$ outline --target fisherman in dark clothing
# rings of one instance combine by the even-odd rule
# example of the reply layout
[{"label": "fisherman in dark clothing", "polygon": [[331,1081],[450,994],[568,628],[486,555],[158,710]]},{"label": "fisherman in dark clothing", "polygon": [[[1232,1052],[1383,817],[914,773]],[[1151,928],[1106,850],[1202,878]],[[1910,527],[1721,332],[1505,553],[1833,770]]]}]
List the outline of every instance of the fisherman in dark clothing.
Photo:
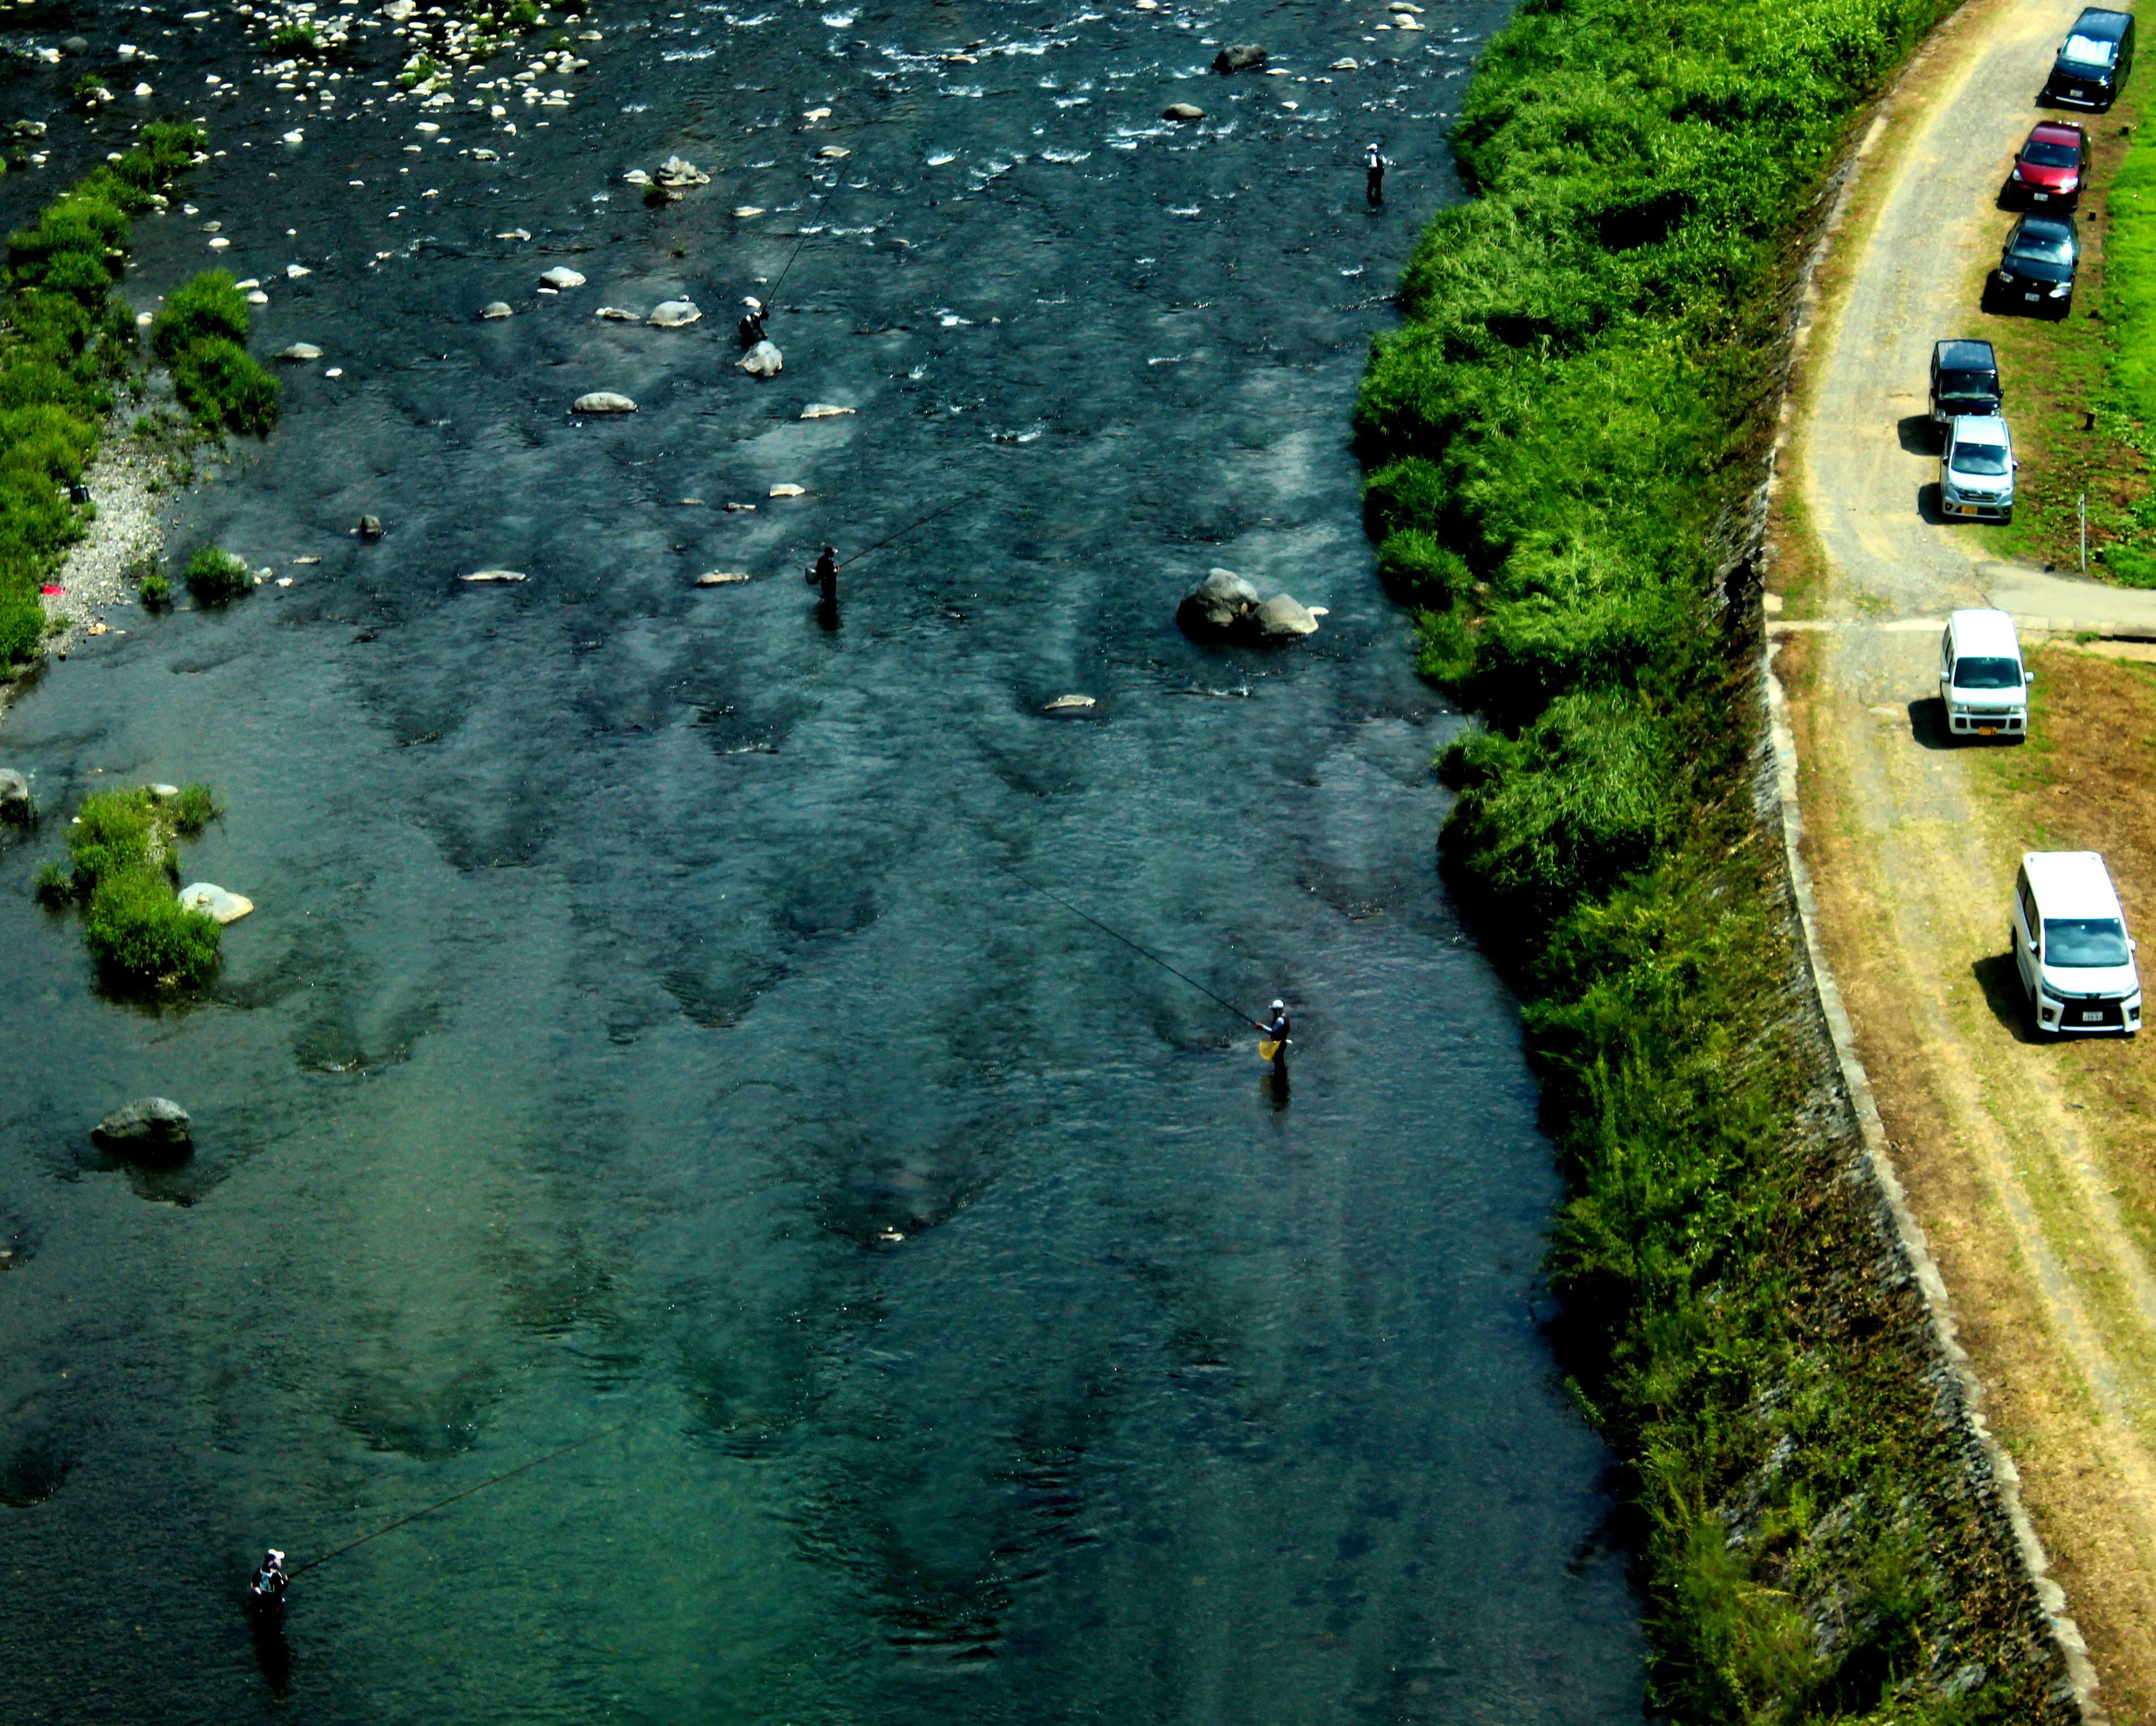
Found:
[{"label": "fisherman in dark clothing", "polygon": [[822,549],[814,569],[807,576],[809,584],[819,586],[823,605],[835,606],[837,598],[837,582],[839,571],[834,547],[826,544]]},{"label": "fisherman in dark clothing", "polygon": [[284,1553],[272,1548],[266,1550],[263,1561],[250,1584],[249,1603],[256,1613],[272,1619],[281,1614],[285,1590],[290,1580],[283,1568]]},{"label": "fisherman in dark clothing", "polygon": [[1290,1041],[1291,1020],[1283,1000],[1276,999],[1270,1004],[1268,1019],[1258,1024],[1263,1040],[1271,1045],[1271,1059],[1276,1078],[1285,1079],[1286,1074],[1286,1050]]},{"label": "fisherman in dark clothing", "polygon": [[1368,201],[1373,207],[1383,204],[1383,180],[1388,163],[1377,142],[1373,141],[1368,146],[1365,158]]},{"label": "fisherman in dark clothing", "polygon": [[747,297],[743,301],[746,310],[739,321],[737,332],[741,347],[746,350],[767,339],[765,324],[767,309],[754,297]]}]

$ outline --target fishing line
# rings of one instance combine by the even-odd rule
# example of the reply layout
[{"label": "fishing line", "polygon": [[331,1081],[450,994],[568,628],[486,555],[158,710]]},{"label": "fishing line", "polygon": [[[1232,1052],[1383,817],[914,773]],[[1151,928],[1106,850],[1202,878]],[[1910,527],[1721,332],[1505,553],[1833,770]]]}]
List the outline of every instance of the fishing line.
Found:
[{"label": "fishing line", "polygon": [[852,553],[843,561],[845,568],[855,568],[862,559],[970,500],[969,496],[953,500],[927,516],[858,552]]},{"label": "fishing line", "polygon": [[812,236],[803,233],[778,280],[770,285],[764,304],[766,311],[777,311],[777,292]]},{"label": "fishing line", "polygon": [[288,1573],[292,1579],[398,1529],[476,1493],[654,1417],[648,1414],[634,1417],[477,1483],[420,1510],[398,1519]]},{"label": "fishing line", "polygon": [[989,859],[993,865],[1019,883],[1040,894],[1091,924],[1202,993],[1234,1015],[1245,1026],[1261,1024],[1199,981],[1075,905],[1023,876],[998,860]]}]

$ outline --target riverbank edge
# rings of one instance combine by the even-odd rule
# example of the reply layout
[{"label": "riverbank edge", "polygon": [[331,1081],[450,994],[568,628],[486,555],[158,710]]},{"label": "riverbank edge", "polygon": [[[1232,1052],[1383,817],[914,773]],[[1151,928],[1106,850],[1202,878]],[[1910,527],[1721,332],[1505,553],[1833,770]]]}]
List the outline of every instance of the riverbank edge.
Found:
[{"label": "riverbank edge", "polygon": [[[1869,156],[1892,110],[1930,60],[1943,31],[1969,8],[1947,10],[1917,39],[1878,92],[1853,111],[1803,217],[1791,224],[1786,254],[1795,260],[1763,297],[1775,311],[1774,388],[1749,418],[1752,485],[1737,490],[1709,535],[1714,581],[1702,597],[1730,665],[1729,708],[1748,723],[1751,829],[1772,846],[1758,895],[1768,926],[1789,942],[1790,993],[1799,1023],[1781,1027],[1804,1057],[1804,1104],[1782,1111],[1781,1139],[1826,1212],[1855,1198],[1872,1238],[1846,1241],[1876,1305],[1905,1317],[1881,1351],[1900,1354],[1912,1384],[1930,1400],[1930,1421],[1945,1440],[1943,1461],[1925,1467],[1989,1536],[2003,1561],[2012,1601],[1989,1606],[1995,1629],[2020,1633],[2050,1675],[2042,1718],[2102,1726],[2096,1671],[2021,1498],[2020,1473],[1984,1420],[1982,1388],[1958,1340],[1952,1299],[1903,1192],[1836,984],[1820,943],[1811,883],[1802,857],[1795,747],[1766,613],[1764,577],[1773,555],[1775,492],[1790,437],[1804,345],[1820,309],[1822,281]],[[1749,1476],[1709,1510],[1736,1530],[1744,1526],[1754,1480]],[[1648,1574],[1647,1586],[1682,1595],[1682,1579]],[[1907,1508],[1887,1503],[1873,1508],[1882,1528]],[[1530,980],[1513,977],[1532,1013],[1535,993]],[[1563,1112],[1546,1082],[1547,1105]],[[1590,1418],[1602,1414],[1584,1394]]]}]

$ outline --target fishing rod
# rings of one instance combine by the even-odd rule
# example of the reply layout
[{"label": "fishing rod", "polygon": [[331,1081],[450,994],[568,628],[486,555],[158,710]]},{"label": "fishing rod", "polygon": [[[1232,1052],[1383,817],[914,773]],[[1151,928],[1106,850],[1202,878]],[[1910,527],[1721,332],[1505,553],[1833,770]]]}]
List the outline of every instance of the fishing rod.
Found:
[{"label": "fishing rod", "polygon": [[[841,562],[849,569],[857,567],[860,561],[971,500],[970,494],[951,501],[857,553],[850,553]],[[814,571],[803,571],[812,582],[814,578]]]},{"label": "fishing rod", "polygon": [[1199,981],[1075,904],[1023,876],[1006,864],[991,857],[992,864],[1014,880],[1075,914],[1193,987],[1234,1015],[1243,1025],[1263,1027],[1261,1023]]},{"label": "fishing rod", "polygon": [[777,310],[777,293],[812,235],[804,233],[801,236],[779,278],[770,285],[764,304],[767,311]]},{"label": "fishing rod", "polygon": [[413,1513],[402,1518],[295,1569],[288,1574],[293,1579],[374,1540],[432,1514],[468,1497],[653,1418],[650,1414],[640,1415],[569,1444],[475,1484]]}]

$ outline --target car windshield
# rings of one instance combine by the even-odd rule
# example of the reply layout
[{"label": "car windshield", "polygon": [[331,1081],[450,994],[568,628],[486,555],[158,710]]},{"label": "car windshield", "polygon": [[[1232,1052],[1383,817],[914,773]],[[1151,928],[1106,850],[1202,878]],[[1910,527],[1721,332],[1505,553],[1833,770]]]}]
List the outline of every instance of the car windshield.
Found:
[{"label": "car windshield", "polygon": [[2047,918],[2044,920],[2044,963],[2054,968],[2093,968],[2121,966],[2129,962],[2129,947],[2123,923],[2113,918]]},{"label": "car windshield", "polygon": [[1953,681],[1955,687],[1975,691],[2000,691],[2021,687],[2024,679],[2019,661],[2007,657],[1974,656],[1961,658],[1955,665]]},{"label": "car windshield", "polygon": [[2025,145],[2022,152],[2022,160],[2028,165],[2048,167],[2074,167],[2078,164],[2078,152],[2073,146],[2064,143],[2033,139]]},{"label": "car windshield", "polygon": [[2051,229],[2032,229],[2025,228],[2015,234],[2009,252],[2015,259],[2060,264],[2071,263],[2074,258],[2074,244],[2070,234]]},{"label": "car windshield", "polygon": [[2112,64],[2117,53],[2117,44],[2112,42],[2075,33],[2067,39],[2060,55],[2061,61],[2097,68],[2106,68]]},{"label": "car windshield", "polygon": [[1950,463],[1953,471],[1978,476],[1999,476],[2009,472],[2010,460],[2008,449],[2004,445],[1984,443],[1968,442],[1956,444]]},{"label": "car windshield", "polygon": [[1940,395],[1945,399],[1964,399],[1996,400],[1999,393],[1996,372],[1942,372],[1940,382]]}]

